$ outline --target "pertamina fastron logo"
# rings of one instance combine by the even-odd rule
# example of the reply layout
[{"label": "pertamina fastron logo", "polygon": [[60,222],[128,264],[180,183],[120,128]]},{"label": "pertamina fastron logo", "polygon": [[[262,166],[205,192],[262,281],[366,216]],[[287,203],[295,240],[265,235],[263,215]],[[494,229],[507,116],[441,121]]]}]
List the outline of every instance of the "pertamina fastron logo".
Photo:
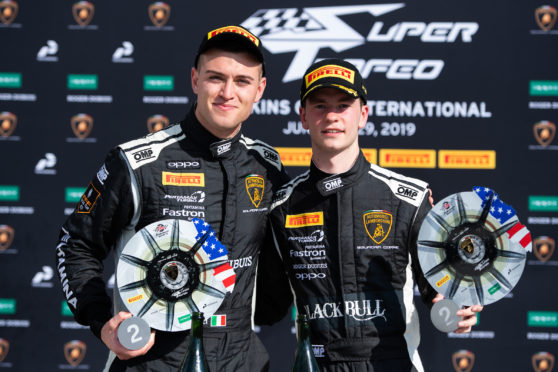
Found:
[{"label": "pertamina fastron logo", "polygon": [[163,115],[157,114],[148,118],[147,122],[147,126],[149,133],[153,133],[165,128],[169,126],[169,118]]},{"label": "pertamina fastron logo", "polygon": [[551,372],[554,366],[555,358],[553,354],[546,352],[542,351],[532,355],[531,359],[534,372]]},{"label": "pertamina fastron logo", "polygon": [[372,210],[366,211],[363,215],[363,221],[365,229],[369,237],[377,244],[381,244],[388,236],[391,230],[393,219],[392,215],[390,212],[383,210]]},{"label": "pertamina fastron logo", "polygon": [[14,131],[17,125],[17,116],[10,112],[6,112],[6,111],[0,113],[0,136],[5,137],[10,137],[11,135]]},{"label": "pertamina fastron logo", "polygon": [[297,228],[309,226],[316,226],[323,225],[323,211],[318,211],[320,212],[315,212],[305,213],[294,215],[286,215],[285,228]]},{"label": "pertamina fastron logo", "polygon": [[162,185],[183,186],[190,186],[205,187],[205,180],[204,173],[179,173],[167,172],[163,171],[162,174]]},{"label": "pertamina fastron logo", "polygon": [[533,241],[534,245],[533,251],[539,261],[543,262],[547,262],[553,254],[555,249],[555,241],[553,238],[546,236],[542,236],[537,238]]},{"label": "pertamina fastron logo", "polygon": [[0,225],[0,251],[4,251],[8,249],[11,245],[14,239],[15,235],[15,231],[11,226],[5,225]]},{"label": "pertamina fastron logo", "polygon": [[455,372],[470,372],[474,366],[475,358],[475,354],[468,350],[460,350],[453,353],[452,358],[452,362]]},{"label": "pertamina fastron logo", "polygon": [[379,165],[383,167],[402,168],[435,168],[436,164],[435,150],[427,150],[393,149],[380,149],[379,156]]},{"label": "pertamina fastron logo", "polygon": [[156,2],[148,6],[148,15],[154,26],[159,27],[163,27],[167,23],[170,16],[171,11],[171,7],[167,4],[163,2]]},{"label": "pertamina fastron logo", "polygon": [[556,22],[558,13],[555,7],[547,5],[538,7],[535,11],[535,19],[539,27],[544,31],[550,31],[554,26]]},{"label": "pertamina fastron logo", "polygon": [[496,169],[496,151],[490,150],[439,150],[438,157],[438,164],[439,168],[450,169]]},{"label": "pertamina fastron logo", "polygon": [[[338,53],[372,42],[401,42],[408,37],[415,37],[426,43],[454,43],[459,42],[470,43],[480,26],[475,22],[400,22],[384,27],[384,22],[374,20],[367,35],[362,34],[345,22],[344,17],[359,14],[368,14],[376,18],[404,7],[404,3],[389,4],[356,5],[321,7],[270,9],[260,9],[245,20],[241,25],[260,38],[265,48],[273,54],[296,52],[282,80],[284,83],[300,79],[306,70],[317,58],[321,49],[328,49]],[[439,59],[427,59],[421,60],[414,58],[394,59],[381,56],[377,59],[354,58],[350,60],[361,72],[365,80],[372,73],[382,73],[389,79],[411,79],[432,80],[438,77],[444,66],[444,61]],[[338,56],[328,54],[325,58]]]},{"label": "pertamina fastron logo", "polygon": [[259,175],[250,175],[245,178],[245,182],[246,190],[249,196],[251,201],[256,208],[258,208],[263,198],[265,186],[265,182],[263,177]]},{"label": "pertamina fastron logo", "polygon": [[88,1],[80,1],[73,4],[72,8],[72,12],[74,19],[80,26],[84,27],[88,25],[91,21],[93,17],[95,9],[94,5]]},{"label": "pertamina fastron logo", "polygon": [[83,360],[85,356],[86,352],[86,344],[79,340],[74,340],[67,342],[64,346],[64,354],[67,361],[71,366],[75,367],[79,365]]},{"label": "pertamina fastron logo", "polygon": [[17,16],[19,8],[18,3],[12,0],[4,0],[0,2],[0,22],[5,25],[11,24]]},{"label": "pertamina fastron logo", "polygon": [[533,127],[534,136],[537,141],[541,146],[546,147],[551,144],[555,136],[556,132],[556,125],[552,122],[544,120],[536,123]]},{"label": "pertamina fastron logo", "polygon": [[89,115],[84,113],[80,113],[75,115],[71,118],[71,126],[72,130],[76,137],[80,139],[84,139],[88,137],[93,127],[93,118]]}]

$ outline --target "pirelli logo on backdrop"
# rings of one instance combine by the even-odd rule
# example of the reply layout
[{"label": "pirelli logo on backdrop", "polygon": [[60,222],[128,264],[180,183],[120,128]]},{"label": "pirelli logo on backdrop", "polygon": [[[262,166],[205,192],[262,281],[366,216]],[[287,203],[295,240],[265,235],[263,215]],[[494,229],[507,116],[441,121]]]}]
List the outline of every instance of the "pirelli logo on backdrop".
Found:
[{"label": "pirelli logo on backdrop", "polygon": [[436,151],[428,149],[419,149],[415,150],[407,149],[380,149],[380,166],[384,167],[399,168],[435,168],[436,164]]},{"label": "pirelli logo on backdrop", "polygon": [[282,162],[284,166],[297,166],[306,167],[310,165],[312,154],[312,148],[300,148],[280,147],[275,148],[279,153]]},{"label": "pirelli logo on backdrop", "polygon": [[327,65],[316,69],[312,71],[305,76],[305,83],[307,88],[315,81],[319,79],[329,77],[340,78],[350,82],[352,84],[354,84],[354,71],[337,65]]},{"label": "pirelli logo on backdrop", "polygon": [[286,228],[297,228],[309,226],[314,226],[323,225],[323,212],[321,211],[319,212],[313,212],[294,215],[287,215],[285,225]]},{"label": "pirelli logo on backdrop", "polygon": [[438,159],[438,164],[439,168],[452,169],[496,169],[496,151],[490,150],[439,150]]},{"label": "pirelli logo on backdrop", "polygon": [[183,186],[192,186],[205,187],[205,180],[204,173],[180,173],[166,172],[162,172],[162,185]]}]

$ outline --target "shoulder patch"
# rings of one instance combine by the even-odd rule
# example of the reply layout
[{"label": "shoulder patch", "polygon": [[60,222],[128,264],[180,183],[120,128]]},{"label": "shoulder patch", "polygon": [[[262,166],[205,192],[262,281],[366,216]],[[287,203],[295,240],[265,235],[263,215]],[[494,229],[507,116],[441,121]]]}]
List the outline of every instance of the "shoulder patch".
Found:
[{"label": "shoulder patch", "polygon": [[185,138],[185,136],[179,124],[175,124],[161,130],[147,135],[145,137],[127,142],[118,146],[123,152],[133,170],[134,170],[157,159],[160,153],[164,148]]},{"label": "shoulder patch", "polygon": [[291,195],[297,185],[309,178],[309,170],[296,177],[284,185],[279,189],[275,192],[270,209],[271,210],[287,201]]},{"label": "shoulder patch", "polygon": [[241,134],[240,142],[249,150],[253,150],[257,152],[269,163],[275,166],[279,170],[281,170],[281,162],[279,154],[273,147],[264,142],[257,140],[253,140]]},{"label": "shoulder patch", "polygon": [[374,164],[371,164],[369,174],[387,185],[396,197],[416,207],[419,207],[428,191],[428,184],[425,182],[415,178],[405,176],[378,166]]}]

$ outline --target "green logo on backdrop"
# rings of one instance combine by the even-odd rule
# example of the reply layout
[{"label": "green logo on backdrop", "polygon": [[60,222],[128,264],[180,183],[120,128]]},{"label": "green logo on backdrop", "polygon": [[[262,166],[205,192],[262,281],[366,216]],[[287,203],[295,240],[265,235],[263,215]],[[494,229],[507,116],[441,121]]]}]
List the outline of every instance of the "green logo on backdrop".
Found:
[{"label": "green logo on backdrop", "polygon": [[558,96],[558,81],[530,81],[530,96]]},{"label": "green logo on backdrop", "polygon": [[16,310],[16,300],[11,298],[0,298],[0,314],[15,314]]},{"label": "green logo on backdrop", "polygon": [[16,73],[0,72],[0,87],[5,88],[20,88],[22,84],[22,77],[21,73]]},{"label": "green logo on backdrop", "polygon": [[20,195],[20,190],[19,186],[4,185],[0,185],[0,201],[19,201]]},{"label": "green logo on backdrop", "polygon": [[153,90],[172,91],[174,88],[174,77],[169,75],[170,76],[164,76],[144,75],[144,90]]},{"label": "green logo on backdrop", "polygon": [[65,201],[69,203],[71,203],[78,202],[81,198],[86,189],[87,188],[67,187],[66,186],[65,193]]},{"label": "green logo on backdrop", "polygon": [[98,86],[98,76],[93,74],[88,75],[78,74],[68,74],[67,79],[67,88],[73,90],[96,90]]},{"label": "green logo on backdrop", "polygon": [[186,314],[186,315],[179,317],[178,320],[180,324],[184,323],[191,320],[191,314]]},{"label": "green logo on backdrop", "polygon": [[558,312],[538,311],[528,311],[528,326],[535,327],[558,327]]},{"label": "green logo on backdrop", "polygon": [[529,196],[529,211],[545,211],[554,212],[558,211],[558,196]]}]

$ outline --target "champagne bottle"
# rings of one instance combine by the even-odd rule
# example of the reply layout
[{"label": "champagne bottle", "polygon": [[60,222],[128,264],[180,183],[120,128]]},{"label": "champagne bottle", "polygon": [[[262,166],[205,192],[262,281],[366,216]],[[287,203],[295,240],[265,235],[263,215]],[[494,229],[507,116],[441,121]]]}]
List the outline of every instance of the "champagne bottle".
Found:
[{"label": "champagne bottle", "polygon": [[303,314],[299,314],[297,318],[297,323],[298,345],[294,365],[292,371],[295,372],[318,372],[319,368],[313,353],[310,341],[310,330],[307,315]]},{"label": "champagne bottle", "polygon": [[192,313],[191,322],[190,343],[187,352],[179,369],[179,372],[209,372],[208,364],[205,355],[203,347],[203,322],[204,318],[203,313],[199,312]]}]

